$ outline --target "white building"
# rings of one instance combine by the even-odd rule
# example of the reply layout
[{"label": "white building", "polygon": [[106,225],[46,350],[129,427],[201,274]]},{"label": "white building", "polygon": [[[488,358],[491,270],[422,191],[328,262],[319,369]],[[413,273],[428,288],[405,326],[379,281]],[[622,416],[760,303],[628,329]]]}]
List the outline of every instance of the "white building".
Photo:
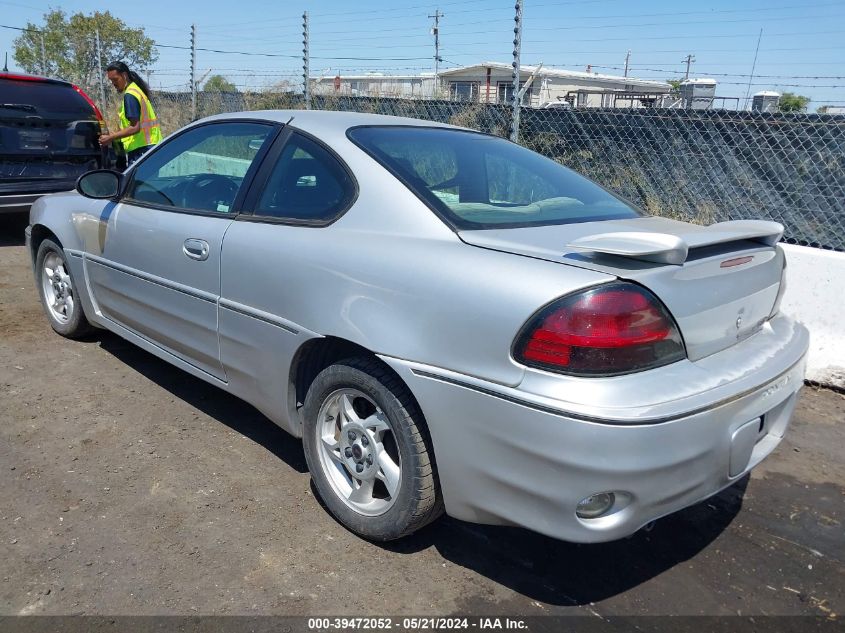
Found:
[{"label": "white building", "polygon": [[[511,73],[513,68],[508,64],[496,62],[485,62],[475,65],[445,70],[439,73],[436,92],[433,72],[417,75],[392,75],[374,74],[312,78],[314,94],[330,94],[358,96],[443,98],[482,103],[511,103],[513,96]],[[523,99],[524,104],[536,107],[567,103],[579,107],[646,107],[659,103],[672,87],[664,82],[601,74],[530,66],[522,66],[519,72],[522,86],[534,72],[534,77]]]},{"label": "white building", "polygon": [[372,73],[363,75],[338,75],[334,77],[323,77],[312,79],[312,93],[323,95],[363,96],[405,98],[432,98],[434,91],[434,73],[425,73],[417,75],[386,75],[379,73]]},{"label": "white building", "polygon": [[[523,104],[536,107],[565,102],[578,107],[640,107],[652,105],[671,90],[671,86],[665,82],[585,72],[530,66],[520,66],[520,86],[524,84],[534,72],[534,79],[523,97]],[[447,70],[440,73],[441,87],[451,98],[486,103],[511,103],[513,96],[512,65],[495,62],[484,62],[476,65]]]}]

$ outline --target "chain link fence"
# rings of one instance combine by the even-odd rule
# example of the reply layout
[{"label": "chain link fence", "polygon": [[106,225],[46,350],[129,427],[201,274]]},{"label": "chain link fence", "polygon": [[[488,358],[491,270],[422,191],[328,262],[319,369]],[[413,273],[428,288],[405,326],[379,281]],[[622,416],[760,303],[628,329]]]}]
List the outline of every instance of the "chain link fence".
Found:
[{"label": "chain link fence", "polygon": [[[733,219],[769,219],[786,226],[785,242],[845,252],[845,115],[777,114],[721,110],[572,108],[539,109],[524,107],[522,111],[518,142],[587,176],[653,214],[705,224]],[[357,111],[416,118],[458,125],[505,137],[509,136],[512,113],[510,106],[448,101],[342,96],[313,96],[312,109]],[[265,109],[303,109],[303,94],[282,91],[234,93],[198,92],[196,118],[224,112]],[[166,135],[193,120],[192,96],[189,92],[157,92],[152,99]],[[110,125],[116,125],[116,103],[109,103]]]},{"label": "chain link fence", "polygon": [[759,113],[721,110],[535,110],[523,109],[519,142],[580,172],[643,207],[648,213],[706,224],[719,221],[741,219],[768,219],[784,224],[786,242],[845,251],[845,116]]}]

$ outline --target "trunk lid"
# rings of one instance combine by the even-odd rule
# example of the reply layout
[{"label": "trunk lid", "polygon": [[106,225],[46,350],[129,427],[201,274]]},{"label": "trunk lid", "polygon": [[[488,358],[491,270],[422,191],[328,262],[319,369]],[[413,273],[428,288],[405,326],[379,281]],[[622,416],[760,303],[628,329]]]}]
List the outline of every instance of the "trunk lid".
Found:
[{"label": "trunk lid", "polygon": [[658,217],[510,229],[460,231],[459,236],[467,244],[576,266],[612,275],[644,285],[663,301],[678,323],[690,360],[697,360],[727,348],[757,332],[774,311],[778,300],[784,263],[783,251],[775,246],[782,234],[782,226],[773,222],[751,221],[724,222],[705,227]]}]

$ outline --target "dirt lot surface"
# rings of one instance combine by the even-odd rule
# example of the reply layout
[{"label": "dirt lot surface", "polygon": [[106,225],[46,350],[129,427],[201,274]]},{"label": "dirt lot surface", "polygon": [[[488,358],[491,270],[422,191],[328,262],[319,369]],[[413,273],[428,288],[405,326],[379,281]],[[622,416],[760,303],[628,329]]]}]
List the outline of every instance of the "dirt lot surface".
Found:
[{"label": "dirt lot surface", "polygon": [[300,443],[281,431],[251,407],[107,333],[76,343],[55,335],[42,314],[22,238],[23,222],[0,218],[0,614],[323,614],[346,615],[413,614],[594,614],[790,614],[845,618],[845,396],[807,386],[787,440],[751,477],[707,501],[658,522],[652,531],[610,544],[583,546],[554,541],[522,530],[476,526],[446,518],[404,542],[380,547],[358,539],[332,520],[313,495]]}]

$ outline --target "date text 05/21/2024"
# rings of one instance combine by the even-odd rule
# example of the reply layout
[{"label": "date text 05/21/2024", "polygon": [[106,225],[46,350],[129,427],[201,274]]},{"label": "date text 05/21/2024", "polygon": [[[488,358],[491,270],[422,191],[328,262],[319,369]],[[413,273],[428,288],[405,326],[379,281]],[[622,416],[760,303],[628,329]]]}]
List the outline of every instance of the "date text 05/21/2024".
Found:
[{"label": "date text 05/21/2024", "polygon": [[308,630],[313,631],[365,630],[444,630],[448,629],[471,630],[523,630],[528,628],[525,621],[518,618],[496,617],[479,617],[473,618],[451,617],[404,617],[400,618],[386,617],[352,617],[348,618],[340,617],[308,618]]}]

